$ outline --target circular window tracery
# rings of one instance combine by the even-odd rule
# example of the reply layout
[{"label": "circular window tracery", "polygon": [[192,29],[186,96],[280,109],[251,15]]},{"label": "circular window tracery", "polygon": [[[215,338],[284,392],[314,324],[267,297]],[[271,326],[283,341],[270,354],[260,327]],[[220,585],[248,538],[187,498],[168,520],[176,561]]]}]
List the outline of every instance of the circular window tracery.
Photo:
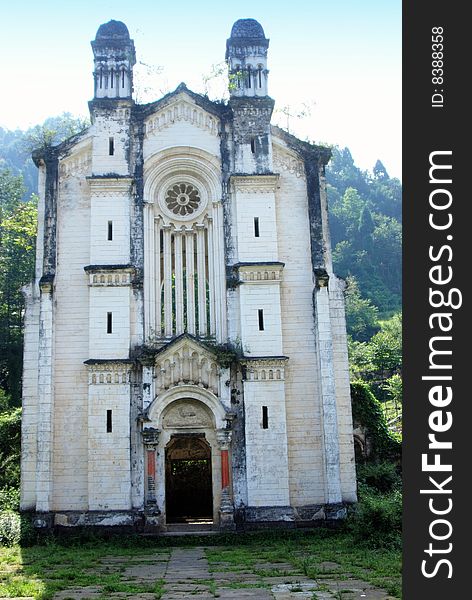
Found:
[{"label": "circular window tracery", "polygon": [[197,188],[191,184],[182,182],[174,185],[167,190],[165,197],[165,202],[167,207],[173,214],[183,216],[191,215],[193,213],[198,209],[201,202],[200,194]]}]

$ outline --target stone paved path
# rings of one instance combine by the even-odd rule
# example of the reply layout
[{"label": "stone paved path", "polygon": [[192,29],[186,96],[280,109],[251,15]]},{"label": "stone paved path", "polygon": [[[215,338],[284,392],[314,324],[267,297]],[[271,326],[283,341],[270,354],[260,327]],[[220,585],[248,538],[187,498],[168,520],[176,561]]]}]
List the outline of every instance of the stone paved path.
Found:
[{"label": "stone paved path", "polygon": [[[329,600],[337,599],[348,600],[395,600],[384,591],[366,582],[350,577],[335,563],[320,563],[320,576],[315,580],[308,578],[288,563],[275,563],[263,562],[255,564],[252,568],[227,564],[223,561],[214,564],[210,567],[203,547],[191,548],[173,548],[167,553],[163,552],[138,556],[113,556],[102,559],[93,574],[120,573],[120,580],[124,586],[144,587],[142,592],[130,591],[106,592],[98,586],[67,589],[55,594],[54,600],[132,600],[179,600],[183,599],[210,600],[217,598],[224,600]],[[156,591],[149,591],[153,585],[157,586]]]}]

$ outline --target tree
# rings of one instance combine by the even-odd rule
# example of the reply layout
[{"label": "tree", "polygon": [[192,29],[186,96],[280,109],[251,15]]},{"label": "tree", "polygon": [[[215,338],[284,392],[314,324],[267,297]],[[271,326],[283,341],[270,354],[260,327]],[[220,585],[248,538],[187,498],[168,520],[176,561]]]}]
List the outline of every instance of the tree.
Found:
[{"label": "tree", "polygon": [[31,152],[36,149],[54,146],[86,129],[90,123],[88,119],[80,117],[75,117],[69,113],[64,113],[60,116],[47,118],[42,125],[38,125],[28,130],[25,143],[27,151]]},{"label": "tree", "polygon": [[402,314],[400,311],[390,319],[382,323],[380,331],[373,336],[370,342],[372,350],[372,361],[376,370],[380,372],[384,371],[388,371],[393,374],[401,371],[402,365]]},{"label": "tree", "polygon": [[375,164],[373,169],[373,173],[375,178],[381,180],[385,180],[389,179],[389,176],[386,169],[383,164],[380,160],[377,160]]},{"label": "tree", "polygon": [[368,341],[378,329],[378,308],[368,299],[363,298],[359,290],[358,283],[354,277],[350,276],[347,279],[347,286],[345,294],[347,327],[348,334],[352,336],[353,340],[360,341]]},{"label": "tree", "polygon": [[372,235],[374,231],[375,227],[371,212],[368,206],[364,204],[359,220],[358,233],[358,237],[359,243],[363,245],[366,250],[370,250],[372,245]]},{"label": "tree", "polygon": [[0,357],[0,387],[14,405],[19,405],[21,396],[21,375],[22,367],[24,302],[21,287],[31,280],[34,267],[34,249],[36,233],[37,209],[37,200],[34,196],[27,202],[22,200],[24,188],[21,176],[14,176],[8,170],[0,172]]}]

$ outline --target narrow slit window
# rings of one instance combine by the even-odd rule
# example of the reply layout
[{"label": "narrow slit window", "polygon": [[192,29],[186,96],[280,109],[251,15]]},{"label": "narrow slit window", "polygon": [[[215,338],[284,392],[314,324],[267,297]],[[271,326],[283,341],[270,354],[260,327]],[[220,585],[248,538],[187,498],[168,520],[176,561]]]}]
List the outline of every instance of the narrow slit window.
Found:
[{"label": "narrow slit window", "polygon": [[256,151],[256,149],[255,138],[251,138],[251,144],[250,142],[251,147],[251,151],[254,155]]},{"label": "narrow slit window", "polygon": [[251,67],[249,66],[247,67],[248,79],[248,87],[250,90],[252,83],[251,85],[251,80],[252,76]]},{"label": "narrow slit window", "polygon": [[111,69],[110,80],[111,84],[110,87],[113,88],[114,86],[114,71],[115,70]]},{"label": "narrow slit window", "polygon": [[262,67],[259,67],[258,72],[258,76],[259,88],[262,88]]},{"label": "narrow slit window", "polygon": [[254,236],[256,237],[260,237],[259,223],[259,219],[258,217],[254,217]]},{"label": "narrow slit window", "polygon": [[114,144],[114,137],[109,137],[109,154],[110,156],[114,155],[114,149],[115,151]]},{"label": "narrow slit window", "polygon": [[103,69],[100,69],[99,74],[99,84],[100,90],[103,86]]},{"label": "narrow slit window", "polygon": [[107,236],[108,241],[112,241],[113,239],[113,221],[108,221]]},{"label": "narrow slit window", "polygon": [[258,318],[259,330],[262,331],[264,330],[264,318],[263,309],[258,309]]},{"label": "narrow slit window", "polygon": [[106,429],[107,433],[111,433],[112,431],[112,410],[108,409],[106,413]]},{"label": "narrow slit window", "polygon": [[107,315],[107,334],[112,334],[113,324],[112,312],[108,312]]},{"label": "narrow slit window", "polygon": [[125,86],[125,69],[122,69],[121,74],[121,80],[122,88],[126,87]]},{"label": "narrow slit window", "polygon": [[268,429],[268,407],[266,406],[262,406],[262,428],[264,429]]}]

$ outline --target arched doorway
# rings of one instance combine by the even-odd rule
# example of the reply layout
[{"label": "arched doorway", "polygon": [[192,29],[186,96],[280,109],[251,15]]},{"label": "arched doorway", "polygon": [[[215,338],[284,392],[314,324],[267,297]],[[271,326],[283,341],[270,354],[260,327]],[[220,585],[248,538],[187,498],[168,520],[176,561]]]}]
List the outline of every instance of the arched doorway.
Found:
[{"label": "arched doorway", "polygon": [[198,520],[213,520],[213,500],[211,454],[211,449],[203,434],[187,433],[173,434],[165,449],[165,481],[166,515],[167,523],[183,523]]}]

